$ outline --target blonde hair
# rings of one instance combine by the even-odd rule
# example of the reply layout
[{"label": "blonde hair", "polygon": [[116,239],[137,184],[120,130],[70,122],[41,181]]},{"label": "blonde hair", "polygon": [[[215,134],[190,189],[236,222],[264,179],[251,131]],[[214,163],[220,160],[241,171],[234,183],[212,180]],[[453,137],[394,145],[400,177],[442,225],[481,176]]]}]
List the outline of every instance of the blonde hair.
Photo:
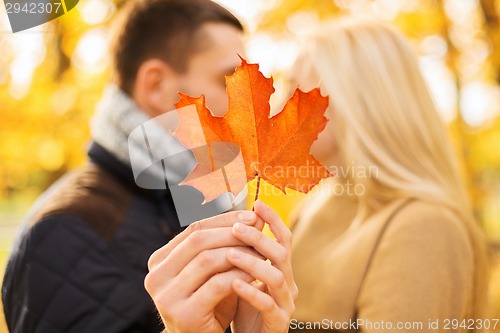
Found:
[{"label": "blonde hair", "polygon": [[406,38],[387,25],[378,22],[350,18],[340,20],[322,29],[308,38],[301,56],[304,66],[321,80],[322,91],[330,96],[333,114],[332,119],[339,148],[341,167],[348,167],[353,163],[364,168],[377,167],[377,177],[357,177],[355,173],[349,173],[350,180],[357,184],[362,184],[365,190],[364,195],[358,196],[359,206],[358,219],[363,219],[390,201],[400,198],[416,198],[437,203],[455,211],[466,225],[474,251],[475,269],[474,317],[479,318],[485,310],[488,278],[488,265],[486,245],[481,232],[473,217],[467,193],[460,177],[458,167],[446,129],[438,113],[419,69],[416,54]]}]

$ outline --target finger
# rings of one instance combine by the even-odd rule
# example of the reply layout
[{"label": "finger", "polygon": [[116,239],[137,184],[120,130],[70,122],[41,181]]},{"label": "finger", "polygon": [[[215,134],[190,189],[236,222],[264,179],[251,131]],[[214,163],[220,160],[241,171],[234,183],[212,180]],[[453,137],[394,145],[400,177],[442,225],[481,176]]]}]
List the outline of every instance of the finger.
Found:
[{"label": "finger", "polygon": [[[145,279],[145,288],[150,294],[154,294],[161,290],[167,289],[172,300],[181,299],[185,299],[191,295],[213,276],[232,269],[237,269],[227,260],[227,253],[230,248],[224,248],[213,249],[202,252],[186,265],[178,275],[170,277],[165,274],[165,269],[159,266],[148,273]],[[258,252],[251,248],[247,247],[240,247],[241,251],[249,255],[264,259]]]},{"label": "finger", "polygon": [[288,264],[289,266],[289,255],[287,249],[283,246],[263,233],[252,227],[249,227],[240,223],[238,223],[233,226],[232,231],[235,238],[239,240],[244,244],[253,248],[266,258],[270,260],[277,268],[281,270],[285,269]]},{"label": "finger", "polygon": [[291,249],[288,249],[274,240],[252,227],[249,227],[240,223],[236,223],[232,229],[235,237],[248,245],[252,247],[265,257],[269,259],[273,265],[282,272],[285,277],[287,283],[293,292],[295,298],[298,293],[298,289],[294,280],[292,267],[291,266],[291,254],[290,256]]},{"label": "finger", "polygon": [[251,282],[255,280],[251,275],[237,268],[234,268],[229,271],[218,274],[213,276],[189,297],[189,298],[193,305],[202,309],[213,309],[226,297],[233,293],[233,289],[232,285],[234,280],[238,279],[247,282]]},{"label": "finger", "polygon": [[261,313],[268,331],[271,332],[287,332],[291,317],[295,309],[294,308],[289,311],[284,311],[280,309],[271,296],[262,291],[245,281],[240,279],[237,279],[232,282],[233,289],[237,295],[249,303],[253,307]]},{"label": "finger", "polygon": [[189,225],[187,229],[186,229],[175,237],[168,243],[153,253],[148,262],[148,269],[150,270],[162,261],[171,253],[173,249],[191,235],[195,231],[211,229],[227,227],[231,227],[234,223],[239,222],[250,225],[254,225],[256,221],[255,213],[251,211],[233,211],[195,222]]},{"label": "finger", "polygon": [[291,311],[293,304],[293,299],[285,278],[284,274],[279,270],[262,259],[258,259],[244,251],[236,248],[231,248],[227,253],[229,262],[252,276],[266,285],[272,297],[279,307]]},{"label": "finger", "polygon": [[172,250],[170,254],[162,261],[151,269],[151,271],[162,271],[159,275],[163,279],[173,278],[179,274],[185,266],[197,256],[201,252],[212,249],[235,246],[247,246],[245,243],[235,237],[231,228],[224,228],[211,229],[203,230],[199,230],[192,233],[182,242]]},{"label": "finger", "polygon": [[[179,286],[173,288],[178,290],[179,294],[185,297],[189,296],[215,275],[233,269],[234,265],[228,260],[228,253],[232,248],[225,247],[201,252],[190,262],[183,268],[176,278],[176,280],[180,282]],[[247,247],[236,247],[240,251],[246,255],[253,258],[257,258],[261,260],[265,260],[258,252],[251,248]]]},{"label": "finger", "polygon": [[[236,296],[232,288],[232,281],[237,278],[245,281],[252,282],[255,278],[236,268],[230,269],[230,271],[215,275],[204,285],[196,291],[196,293],[187,298],[177,295],[174,284],[164,284],[159,289],[152,291],[147,289],[149,294],[151,295],[164,323],[170,322],[174,322],[174,326],[179,327],[179,331],[185,332],[192,331],[188,328],[197,327],[196,323],[203,323],[207,317],[216,316],[216,308],[223,300],[229,296]],[[178,326],[183,326],[187,329],[182,329]]]},{"label": "finger", "polygon": [[257,230],[262,231],[265,225],[265,221],[259,216],[257,215],[256,217],[256,221],[254,225],[253,225]]},{"label": "finger", "polygon": [[271,231],[279,243],[286,247],[287,249],[291,249],[292,237],[291,231],[285,224],[276,212],[269,207],[260,200],[257,200],[254,205],[255,211],[269,226]]}]

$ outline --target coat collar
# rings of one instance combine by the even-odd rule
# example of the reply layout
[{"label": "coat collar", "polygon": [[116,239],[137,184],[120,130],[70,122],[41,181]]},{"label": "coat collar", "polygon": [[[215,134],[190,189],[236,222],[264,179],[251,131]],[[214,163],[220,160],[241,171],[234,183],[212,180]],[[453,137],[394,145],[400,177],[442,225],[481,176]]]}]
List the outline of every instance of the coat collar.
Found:
[{"label": "coat collar", "polygon": [[101,167],[117,178],[124,185],[137,195],[145,198],[156,203],[161,211],[162,215],[164,215],[170,230],[174,231],[178,231],[181,229],[171,194],[169,189],[146,189],[138,186],[135,181],[131,167],[120,161],[112,154],[96,142],[92,141],[89,146],[87,153],[91,162]]}]

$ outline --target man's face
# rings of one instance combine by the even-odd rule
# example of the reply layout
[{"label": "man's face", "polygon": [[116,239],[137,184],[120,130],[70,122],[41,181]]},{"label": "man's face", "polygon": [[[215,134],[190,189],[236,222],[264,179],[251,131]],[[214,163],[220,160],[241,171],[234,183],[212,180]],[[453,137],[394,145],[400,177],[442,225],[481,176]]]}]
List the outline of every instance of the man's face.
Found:
[{"label": "man's face", "polygon": [[201,37],[208,40],[202,42],[207,44],[203,50],[193,55],[188,62],[188,68],[186,72],[179,75],[179,89],[180,91],[193,97],[198,97],[203,94],[206,98],[206,102],[208,107],[214,115],[221,116],[227,112],[228,106],[228,100],[225,88],[225,76],[233,73],[235,68],[242,63],[237,54],[244,56],[244,49],[241,37],[241,31],[231,25],[223,23],[207,23],[202,26]]}]

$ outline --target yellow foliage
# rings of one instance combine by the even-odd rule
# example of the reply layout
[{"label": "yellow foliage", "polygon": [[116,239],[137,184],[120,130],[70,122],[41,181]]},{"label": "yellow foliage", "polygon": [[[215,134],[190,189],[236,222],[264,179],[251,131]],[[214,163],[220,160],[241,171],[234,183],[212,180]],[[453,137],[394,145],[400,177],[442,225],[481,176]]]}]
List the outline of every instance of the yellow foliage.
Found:
[{"label": "yellow foliage", "polygon": [[267,31],[282,31],[284,26],[286,26],[287,21],[291,15],[300,11],[307,12],[314,12],[320,19],[330,17],[340,12],[339,9],[333,0],[317,0],[313,1],[295,0],[278,0],[276,5],[271,9],[265,13],[259,24],[259,29]]},{"label": "yellow foliage", "polygon": [[[32,81],[25,94],[20,97],[13,93],[11,68],[16,56],[16,51],[10,44],[12,36],[8,34],[0,34],[0,140],[0,200],[8,200],[21,194],[31,199],[46,188],[61,175],[67,171],[79,166],[86,161],[85,149],[89,139],[88,121],[109,77],[108,69],[96,72],[89,72],[74,65],[73,60],[78,44],[86,33],[92,29],[109,26],[108,20],[93,26],[85,23],[78,8],[46,25],[50,32],[44,35],[44,53],[32,76]],[[458,153],[463,161],[463,175],[468,182],[476,213],[491,238],[500,239],[500,126],[500,111],[497,107],[496,116],[480,126],[470,128],[460,116],[450,124],[451,133]],[[443,36],[448,42],[447,62],[458,85],[471,79],[492,82],[498,87],[500,76],[500,32],[497,25],[483,19],[479,8],[474,20],[476,35],[486,40],[490,52],[481,64],[481,70],[473,76],[469,73],[462,56],[470,50],[453,47],[460,29],[453,32],[449,17],[445,15],[444,3],[457,3],[461,1],[404,0],[383,2],[387,4],[404,4],[389,19],[417,43],[430,35]],[[383,1],[360,0],[355,1],[337,0],[274,0],[274,6],[264,13],[259,25],[259,32],[288,32],[289,19],[298,13],[311,13],[319,19],[328,19],[339,15],[362,12]],[[259,198],[275,209],[284,220],[288,220],[290,212],[306,196],[295,193],[286,196],[263,181],[261,185]],[[249,184],[249,208],[253,202],[256,181]],[[500,292],[496,286],[493,291],[496,304],[500,307]],[[498,268],[493,277],[497,286],[500,279]],[[496,1],[496,13],[500,12],[500,1]],[[484,0],[473,3],[492,3],[493,0]],[[4,329],[0,321],[0,332]]]}]

